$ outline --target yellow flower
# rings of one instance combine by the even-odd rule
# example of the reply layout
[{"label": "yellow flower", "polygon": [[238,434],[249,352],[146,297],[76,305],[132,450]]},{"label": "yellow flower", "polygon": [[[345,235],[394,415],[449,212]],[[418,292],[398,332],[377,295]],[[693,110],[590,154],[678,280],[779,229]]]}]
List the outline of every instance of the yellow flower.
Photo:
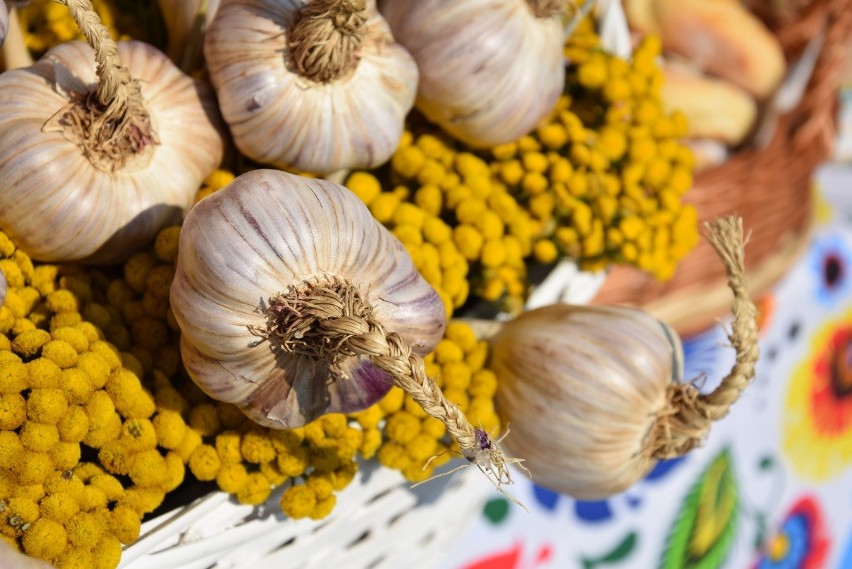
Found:
[{"label": "yellow flower", "polygon": [[29,555],[41,559],[52,559],[60,555],[67,545],[67,535],[65,529],[57,522],[48,518],[43,517],[35,520],[24,534],[22,540],[24,551]]},{"label": "yellow flower", "polygon": [[505,183],[511,186],[517,185],[521,180],[524,175],[524,168],[519,160],[509,160],[502,163],[500,170],[500,176]]},{"label": "yellow flower", "polygon": [[[154,246],[157,257],[163,261],[168,262],[173,262],[177,259],[178,245],[180,230],[180,226],[169,226],[160,230],[155,240]],[[231,177],[232,175],[228,173]]]},{"label": "yellow flower", "polygon": [[558,251],[555,245],[552,241],[545,239],[535,242],[533,253],[535,257],[539,262],[547,264],[555,262],[558,257]]},{"label": "yellow flower", "polygon": [[[157,488],[163,488],[167,481],[167,473],[165,460],[156,449],[139,452],[133,455],[128,474],[133,482],[139,486]],[[199,480],[211,480],[215,478],[215,474],[209,475],[210,470],[214,467],[218,469],[219,462],[214,449],[213,454],[215,461],[211,459],[209,449],[213,448],[205,444],[203,453],[197,448],[190,460],[190,468]]]},{"label": "yellow flower", "polygon": [[564,146],[568,141],[569,136],[567,131],[564,126],[558,123],[549,123],[539,127],[537,133],[539,138],[544,145],[552,149],[558,149]]},{"label": "yellow flower", "polygon": [[241,454],[247,462],[257,464],[274,460],[276,456],[276,452],[271,440],[262,430],[251,430],[243,435],[240,447]]},{"label": "yellow flower", "polygon": [[27,414],[30,419],[37,422],[48,424],[55,424],[64,417],[68,410],[68,401],[64,392],[59,389],[33,389],[30,393],[27,399]]},{"label": "yellow flower", "polygon": [[425,461],[435,454],[437,446],[437,442],[435,438],[425,433],[421,433],[416,436],[406,444],[406,451],[416,466],[422,466]]},{"label": "yellow flower", "polygon": [[380,448],[377,456],[379,463],[386,467],[401,470],[407,467],[411,464],[411,460],[406,451],[404,446],[395,442],[387,442]]},{"label": "yellow flower", "polygon": [[[443,199],[443,195],[440,188],[435,185],[428,184],[420,187],[415,193],[414,199],[417,206],[426,212],[433,216],[437,216],[441,210]],[[425,221],[430,221],[428,217]]]},{"label": "yellow flower", "polygon": [[59,313],[66,312],[78,312],[80,307],[77,299],[72,292],[65,290],[57,290],[48,294],[45,299],[48,308],[53,312]]},{"label": "yellow flower", "polygon": [[480,260],[485,267],[495,268],[500,266],[506,261],[506,252],[501,239],[487,239],[483,245]]},{"label": "yellow flower", "polygon": [[385,432],[388,438],[401,444],[404,444],[412,440],[420,432],[420,422],[418,418],[411,414],[405,411],[399,411],[388,417],[385,428]]},{"label": "yellow flower", "polygon": [[378,449],[381,445],[382,441],[381,431],[376,428],[371,428],[366,430],[365,430],[361,445],[359,448],[360,453],[364,459],[369,459],[373,457]]},{"label": "yellow flower", "polygon": [[369,173],[361,171],[356,171],[350,175],[345,184],[345,186],[357,196],[364,203],[368,205],[381,193],[381,185],[377,178]]},{"label": "yellow flower", "polygon": [[302,447],[295,447],[292,451],[279,454],[276,459],[279,470],[284,474],[291,477],[299,476],[303,474],[308,467],[310,458],[306,449]]},{"label": "yellow flower", "polygon": [[91,549],[96,546],[102,535],[106,529],[106,521],[104,516],[90,512],[83,512],[73,517],[64,524],[69,542],[73,545],[84,550]]},{"label": "yellow flower", "polygon": [[12,349],[17,353],[26,358],[34,356],[42,347],[46,343],[51,340],[51,335],[46,331],[38,329],[33,329],[18,334],[12,342]]},{"label": "yellow flower", "polygon": [[24,447],[30,450],[42,452],[47,452],[55,445],[59,443],[59,434],[58,430],[54,424],[43,424],[32,421],[27,421],[23,426],[20,433],[21,441]]},{"label": "yellow flower", "polygon": [[236,497],[241,504],[260,505],[269,497],[272,489],[269,480],[260,472],[252,472],[247,475],[245,482],[241,488],[236,493]]},{"label": "yellow flower", "polygon": [[316,496],[311,488],[306,485],[293,485],[286,489],[281,498],[280,505],[283,512],[290,517],[294,519],[299,519],[309,516],[315,509],[317,502]]},{"label": "yellow flower", "polygon": [[246,485],[248,478],[248,474],[245,467],[242,463],[227,463],[222,465],[216,478],[217,485],[222,491],[233,494],[238,492]]},{"label": "yellow flower", "polygon": [[469,325],[460,321],[452,321],[448,323],[445,334],[446,339],[458,345],[463,351],[467,352],[471,350],[476,346],[477,340],[475,333]]},{"label": "yellow flower", "polygon": [[207,444],[200,444],[192,453],[188,461],[188,465],[192,473],[198,480],[205,481],[210,481],[215,479],[221,466],[221,463],[214,447]]},{"label": "yellow flower", "polygon": [[424,419],[423,418],[421,427],[423,436],[424,434],[436,440],[443,438],[446,433],[446,425],[441,421],[433,417],[428,417]]},{"label": "yellow flower", "polygon": [[11,431],[21,426],[26,419],[26,414],[27,404],[24,398],[18,393],[0,395],[0,429]]},{"label": "yellow flower", "polygon": [[318,499],[314,508],[309,515],[311,519],[316,520],[322,519],[328,516],[336,505],[336,495],[331,495],[324,498]]},{"label": "yellow flower", "polygon": [[60,440],[64,442],[77,443],[83,440],[88,431],[89,425],[89,419],[84,407],[72,406],[57,424]]},{"label": "yellow flower", "polygon": [[41,515],[54,520],[60,523],[64,523],[80,511],[80,504],[74,497],[64,493],[56,493],[45,497],[39,502],[40,511]]},{"label": "yellow flower", "polygon": [[67,368],[77,364],[78,354],[71,344],[62,340],[52,340],[42,345],[42,357],[52,361],[57,364],[60,368]]},{"label": "yellow flower", "polygon": [[108,526],[108,531],[118,539],[121,543],[128,544],[134,543],[139,536],[141,521],[138,513],[125,505],[119,504],[113,508],[109,515]]}]

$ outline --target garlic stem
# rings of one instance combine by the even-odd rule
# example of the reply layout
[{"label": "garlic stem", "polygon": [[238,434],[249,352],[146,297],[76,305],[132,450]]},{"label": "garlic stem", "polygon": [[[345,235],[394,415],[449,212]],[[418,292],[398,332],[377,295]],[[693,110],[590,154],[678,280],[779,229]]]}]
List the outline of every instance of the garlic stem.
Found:
[{"label": "garlic stem", "polygon": [[99,80],[94,92],[94,100],[87,96],[85,101],[78,101],[75,109],[65,109],[59,113],[68,119],[81,133],[77,133],[95,167],[112,172],[121,168],[131,156],[142,153],[158,142],[142,97],[140,84],[120,62],[117,45],[95,11],[90,0],[56,0],[67,6],[80,31],[95,52]]},{"label": "garlic stem", "polygon": [[548,18],[556,16],[561,16],[567,9],[567,5],[570,0],[527,0],[527,2],[534,15],[539,18]]},{"label": "garlic stem", "polygon": [[299,74],[313,81],[327,83],[345,76],[354,70],[357,65],[359,57],[357,52],[363,41],[363,26],[367,19],[365,0],[314,0],[295,12],[292,25],[288,33],[288,44],[293,64]]},{"label": "garlic stem", "polygon": [[700,445],[712,423],[726,416],[731,406],[753,379],[759,354],[759,332],[757,324],[757,308],[749,297],[745,274],[744,257],[745,241],[741,218],[722,217],[706,225],[708,232],[707,238],[721,258],[726,268],[728,284],[734,295],[732,310],[735,319],[728,337],[736,352],[736,362],[731,371],[714,391],[708,394],[700,394],[697,388],[689,383],[673,384],[668,391],[669,406],[661,412],[649,434],[651,438],[646,447],[654,458],[662,459],[680,456]]},{"label": "garlic stem", "polygon": [[26,45],[17,14],[17,10],[14,5],[10,5],[8,23],[9,27],[6,38],[1,50],[3,67],[6,70],[27,67],[33,64],[33,59]]},{"label": "garlic stem", "polygon": [[458,407],[446,399],[438,386],[426,375],[424,362],[397,333],[387,331],[373,316],[373,308],[363,300],[357,288],[346,280],[336,278],[325,281],[313,282],[300,289],[295,289],[272,298],[268,310],[268,335],[286,352],[329,363],[333,374],[337,363],[343,357],[366,357],[375,366],[392,377],[396,385],[409,395],[431,416],[443,422],[451,436],[458,442],[463,456],[492,476],[496,486],[511,482],[507,466],[520,460],[505,458],[496,441],[492,440],[486,432],[473,427]]}]

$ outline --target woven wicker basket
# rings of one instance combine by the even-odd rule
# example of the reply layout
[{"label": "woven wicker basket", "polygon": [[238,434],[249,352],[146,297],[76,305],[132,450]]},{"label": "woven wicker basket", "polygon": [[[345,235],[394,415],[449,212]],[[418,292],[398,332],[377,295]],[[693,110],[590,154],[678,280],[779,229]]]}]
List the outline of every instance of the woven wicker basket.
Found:
[{"label": "woven wicker basket", "polygon": [[[793,18],[788,12],[769,21],[780,41],[789,62],[795,62],[814,41],[819,51],[804,94],[792,110],[781,115],[766,146],[740,151],[723,164],[698,175],[694,188],[687,193],[686,200],[696,206],[702,221],[726,214],[740,214],[752,238],[747,250],[747,267],[753,294],[758,295],[766,291],[782,276],[806,245],[812,220],[811,176],[814,169],[831,155],[836,135],[837,92],[852,24],[852,0],[815,0]],[[704,241],[680,264],[675,277],[663,284],[639,270],[620,267],[612,270],[593,302],[597,304],[621,304],[641,306],[685,334],[699,331],[727,312],[729,301],[723,266],[708,243]]]}]

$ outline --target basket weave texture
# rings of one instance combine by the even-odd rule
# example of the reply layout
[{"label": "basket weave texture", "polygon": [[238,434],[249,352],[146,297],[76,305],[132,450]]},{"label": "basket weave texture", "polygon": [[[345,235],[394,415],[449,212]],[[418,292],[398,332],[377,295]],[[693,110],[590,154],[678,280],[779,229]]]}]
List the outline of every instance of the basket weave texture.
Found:
[{"label": "basket weave texture", "polygon": [[[814,0],[796,17],[785,14],[769,21],[784,50],[789,63],[795,61],[812,38],[824,33],[824,41],[805,92],[795,108],[780,117],[771,138],[764,147],[744,149],[719,166],[700,173],[685,199],[696,206],[702,223],[721,215],[737,214],[743,217],[745,227],[751,234],[746,261],[752,293],[757,296],[769,289],[785,272],[804,248],[812,221],[811,175],[814,169],[831,155],[835,141],[838,104],[838,89],[852,25],[852,0]],[[730,300],[726,285],[724,268],[709,243],[703,241],[680,264],[674,278],[663,283],[635,269],[619,267],[612,270],[593,302],[597,304],[616,304],[640,306],[667,322],[684,335],[706,328],[727,312]]]}]

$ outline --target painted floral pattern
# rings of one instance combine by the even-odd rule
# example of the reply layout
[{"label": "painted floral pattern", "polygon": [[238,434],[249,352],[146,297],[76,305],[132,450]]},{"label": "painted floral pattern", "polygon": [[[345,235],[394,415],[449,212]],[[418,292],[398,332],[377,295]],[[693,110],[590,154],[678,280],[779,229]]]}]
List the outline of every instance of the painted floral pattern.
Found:
[{"label": "painted floral pattern", "polygon": [[796,502],[784,518],[778,529],[765,546],[763,554],[755,566],[755,569],[824,569],[830,541],[827,535],[821,507],[813,496],[805,496]]},{"label": "painted floral pattern", "polygon": [[847,310],[841,318],[825,324],[811,340],[809,354],[794,370],[786,396],[783,432],[783,446],[792,469],[802,478],[816,482],[826,481],[846,471],[852,463],[852,310]]}]

